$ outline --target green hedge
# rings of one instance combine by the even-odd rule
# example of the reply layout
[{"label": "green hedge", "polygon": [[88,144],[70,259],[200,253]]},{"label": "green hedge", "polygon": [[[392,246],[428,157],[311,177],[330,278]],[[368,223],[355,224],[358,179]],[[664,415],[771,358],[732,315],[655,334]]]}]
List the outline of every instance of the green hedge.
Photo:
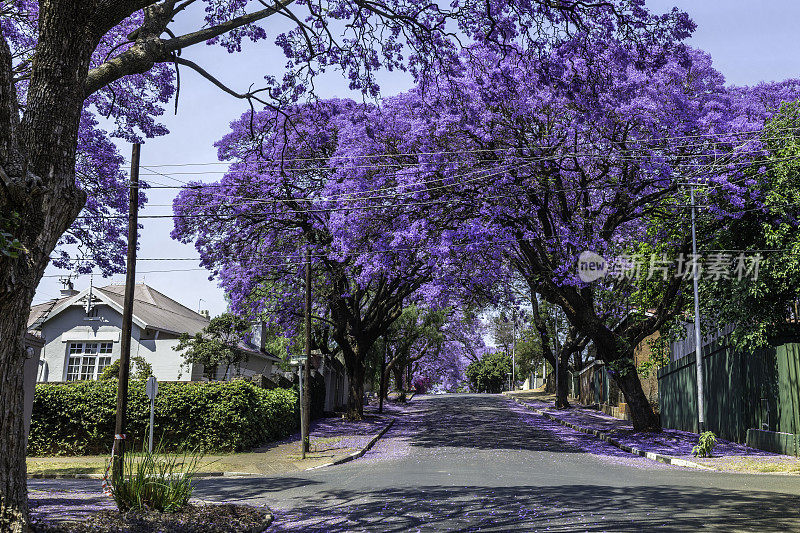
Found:
[{"label": "green hedge", "polygon": [[[155,441],[161,440],[167,449],[182,447],[198,447],[206,452],[228,452],[245,450],[265,442],[287,436],[297,429],[299,422],[297,393],[293,390],[281,389],[266,390],[244,381],[238,380],[229,382],[187,383],[161,383],[155,403]],[[28,449],[29,455],[78,455],[110,453],[114,430],[117,389],[117,381],[83,381],[74,383],[40,384],[36,386]],[[129,388],[127,420],[128,444],[140,448],[147,433],[149,421],[149,403],[143,381],[132,381]]]}]

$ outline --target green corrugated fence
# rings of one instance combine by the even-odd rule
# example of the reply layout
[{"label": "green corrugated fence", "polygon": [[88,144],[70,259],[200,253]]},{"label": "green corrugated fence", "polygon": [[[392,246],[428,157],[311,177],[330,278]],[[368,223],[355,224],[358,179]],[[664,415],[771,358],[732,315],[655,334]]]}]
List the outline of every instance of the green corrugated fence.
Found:
[{"label": "green corrugated fence", "polygon": [[[775,339],[770,346],[748,353],[740,352],[723,343],[714,343],[703,349],[706,428],[722,438],[742,443],[746,442],[748,428],[800,435],[800,334]],[[660,369],[658,373],[661,420],[663,427],[697,432],[697,403],[695,353],[692,353]]]}]

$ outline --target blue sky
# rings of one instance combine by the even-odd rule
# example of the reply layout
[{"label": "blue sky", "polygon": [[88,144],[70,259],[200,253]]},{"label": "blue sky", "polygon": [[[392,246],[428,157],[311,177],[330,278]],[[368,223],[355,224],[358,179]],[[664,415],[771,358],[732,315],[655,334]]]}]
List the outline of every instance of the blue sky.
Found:
[{"label": "blue sky", "polygon": [[[710,53],[716,68],[725,75],[728,83],[739,85],[800,77],[800,50],[798,46],[797,22],[800,18],[800,2],[792,0],[648,0],[647,4],[654,12],[663,12],[676,6],[689,12],[699,27],[689,43]],[[217,161],[213,143],[227,132],[229,123],[247,109],[246,104],[223,93],[193,72],[181,69],[181,95],[177,117],[170,110],[163,120],[171,132],[168,136],[149,140],[142,148],[142,179],[176,186],[190,180],[216,181],[224,167],[212,164]],[[226,306],[222,292],[195,261],[142,261],[137,264],[137,282],[144,282],[193,309],[207,309],[214,315],[225,312]],[[185,52],[183,56],[193,59],[234,89],[245,90],[253,83],[257,87],[263,75],[279,73],[284,60],[280,51],[270,44],[281,28],[277,25],[269,40],[246,48],[243,54],[229,54],[221,48],[200,45]],[[198,255],[192,246],[180,244],[168,237],[173,225],[169,219],[144,219],[139,258],[194,258]],[[175,189],[161,189],[148,192],[150,202],[141,214],[170,214]],[[328,74],[317,86],[321,97],[355,97],[338,74]],[[59,295],[58,270],[50,266],[37,291],[35,302],[44,301]],[[381,79],[383,94],[390,95],[411,88],[411,79],[400,73],[383,75]],[[124,282],[124,275],[118,275],[109,280],[95,276],[94,285]],[[80,276],[75,282],[77,290],[88,286],[89,276]],[[130,153],[130,146],[120,143],[120,149],[127,158]]]}]

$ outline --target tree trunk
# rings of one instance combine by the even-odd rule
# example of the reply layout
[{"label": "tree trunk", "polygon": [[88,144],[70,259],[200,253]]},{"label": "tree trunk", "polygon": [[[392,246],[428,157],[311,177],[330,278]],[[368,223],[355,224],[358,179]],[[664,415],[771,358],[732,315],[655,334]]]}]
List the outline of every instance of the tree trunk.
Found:
[{"label": "tree trunk", "polygon": [[404,385],[404,366],[400,364],[396,364],[392,369],[394,375],[395,381],[395,387],[399,394],[398,401],[403,402],[405,401],[406,397]]},{"label": "tree trunk", "polygon": [[612,377],[618,385],[624,396],[634,429],[638,431],[649,431],[654,432],[661,431],[660,421],[658,415],[656,415],[647,397],[644,393],[635,366],[631,363],[626,365],[622,371],[611,373]]},{"label": "tree trunk", "polygon": [[642,388],[633,360],[633,349],[619,349],[628,344],[621,336],[610,333],[600,333],[593,339],[598,350],[597,355],[606,363],[611,377],[618,386],[622,392],[630,414],[633,427],[635,431],[661,431],[659,418],[655,413]]},{"label": "tree trunk", "polygon": [[386,362],[387,344],[384,339],[384,351],[382,357],[380,369],[379,380],[379,413],[383,413],[384,402],[386,395],[387,381]]},{"label": "tree trunk", "polygon": [[24,367],[26,356],[23,341],[27,328],[27,318],[33,296],[33,290],[27,289],[21,293],[5,293],[0,301],[0,372],[0,431],[3,435],[0,439],[0,531],[18,532],[27,531],[27,487],[25,455],[27,442],[24,436]]},{"label": "tree trunk", "polygon": [[[25,111],[20,122],[5,79],[0,82],[0,119],[0,164],[4,172],[5,187],[0,187],[0,214],[20,213],[20,223],[15,233],[24,248],[17,259],[0,256],[0,531],[16,533],[29,530],[23,413],[25,352],[23,342],[33,296],[59,238],[75,219],[85,202],[85,195],[75,184],[75,158],[79,123],[84,97],[84,87],[90,56],[96,45],[90,22],[96,7],[93,2],[40,2],[39,37],[33,61]],[[3,41],[0,74],[5,78],[8,73],[8,48]],[[14,107],[11,114],[6,113],[10,104]]]},{"label": "tree trunk", "polygon": [[556,397],[555,404],[556,408],[562,409],[571,407],[568,401],[569,382],[568,365],[568,358],[559,353],[558,372],[556,383]]},{"label": "tree trunk", "polygon": [[362,361],[359,359],[347,365],[348,378],[349,382],[349,388],[348,405],[346,417],[350,420],[363,420],[364,396],[364,381],[365,369]]}]

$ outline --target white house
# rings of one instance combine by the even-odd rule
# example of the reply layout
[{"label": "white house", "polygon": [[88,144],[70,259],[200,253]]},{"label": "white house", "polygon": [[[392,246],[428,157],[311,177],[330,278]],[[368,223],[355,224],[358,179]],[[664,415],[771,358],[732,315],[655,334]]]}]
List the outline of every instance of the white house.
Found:
[{"label": "white house", "polygon": [[[28,330],[38,332],[44,343],[39,361],[38,382],[54,382],[98,379],[104,368],[120,357],[120,348],[124,285],[110,285],[103,287],[90,287],[80,292],[73,290],[70,284],[62,293],[61,298],[32,307],[28,322]],[[200,381],[203,375],[202,365],[195,365],[191,368],[181,368],[183,360],[182,354],[174,350],[182,333],[193,335],[201,331],[210,321],[207,317],[186,307],[144,284],[136,284],[134,294],[131,357],[142,356],[152,367],[153,373],[159,381]],[[251,353],[248,361],[235,369],[230,369],[227,376],[217,375],[218,380],[238,375],[271,374],[273,366],[279,359],[264,352],[263,347],[247,343],[239,346]],[[258,329],[252,336],[257,343],[263,338]]]}]

